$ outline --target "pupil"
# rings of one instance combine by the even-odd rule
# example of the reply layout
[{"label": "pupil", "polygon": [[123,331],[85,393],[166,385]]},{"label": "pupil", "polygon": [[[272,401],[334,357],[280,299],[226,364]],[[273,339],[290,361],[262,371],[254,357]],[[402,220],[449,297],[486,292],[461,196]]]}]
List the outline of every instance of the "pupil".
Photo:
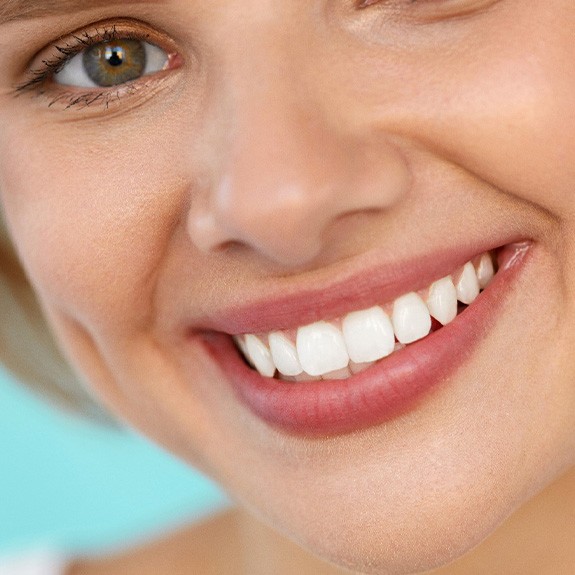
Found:
[{"label": "pupil", "polygon": [[105,58],[108,64],[114,67],[120,66],[124,63],[125,57],[124,50],[120,47],[107,47],[106,50]]}]

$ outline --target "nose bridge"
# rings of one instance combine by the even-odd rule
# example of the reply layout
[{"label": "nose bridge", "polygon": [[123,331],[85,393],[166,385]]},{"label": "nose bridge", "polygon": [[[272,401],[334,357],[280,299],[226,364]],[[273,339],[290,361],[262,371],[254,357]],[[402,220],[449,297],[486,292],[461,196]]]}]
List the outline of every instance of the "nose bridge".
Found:
[{"label": "nose bridge", "polygon": [[[357,138],[345,130],[345,123],[331,115],[325,92],[314,82],[313,59],[309,55],[313,34],[301,24],[295,37],[293,25],[282,24],[281,18],[272,18],[260,24],[260,30],[244,30],[244,34],[226,38],[226,57],[218,75],[220,88],[217,106],[213,107],[214,123],[219,126],[215,140],[214,171],[202,202],[195,201],[190,212],[188,227],[193,242],[202,250],[209,251],[231,242],[240,243],[268,258],[285,265],[301,265],[310,262],[321,252],[326,229],[343,214],[364,209],[372,210],[391,200],[375,193],[375,188],[365,184],[363,165],[364,150]],[[363,178],[362,185],[357,187],[358,180]]]},{"label": "nose bridge", "polygon": [[326,176],[336,151],[336,143],[322,124],[321,113],[314,104],[310,94],[306,96],[302,78],[299,86],[294,85],[294,78],[286,67],[281,78],[275,69],[269,75],[263,74],[255,80],[253,86],[237,98],[234,106],[231,137],[223,167],[223,187],[215,191],[216,208],[222,210],[222,216],[240,221],[243,217],[256,222],[260,213],[268,217],[274,213],[281,213],[284,224],[288,225],[293,217],[299,220],[310,216],[313,211],[326,201],[331,183]]},{"label": "nose bridge", "polygon": [[280,206],[293,204],[297,197],[302,202],[312,186],[316,191],[314,198],[319,199],[320,175],[329,158],[328,154],[318,157],[315,152],[329,141],[322,126],[321,112],[314,103],[313,90],[306,73],[304,58],[299,58],[306,32],[300,27],[297,39],[279,22],[268,21],[268,28],[264,24],[258,35],[254,32],[251,40],[242,42],[241,49],[235,50],[227,75],[226,86],[229,97],[230,130],[226,137],[226,149],[223,154],[224,193],[215,197],[226,202],[216,207],[225,208],[237,197],[236,209],[253,203],[260,206],[263,199],[270,210],[276,203]]}]

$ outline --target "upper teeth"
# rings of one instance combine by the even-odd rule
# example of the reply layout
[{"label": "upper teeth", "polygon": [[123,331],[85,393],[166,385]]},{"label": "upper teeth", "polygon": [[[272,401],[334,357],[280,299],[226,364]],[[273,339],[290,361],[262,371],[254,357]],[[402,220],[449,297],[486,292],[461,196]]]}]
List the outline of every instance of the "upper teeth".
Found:
[{"label": "upper teeth", "polygon": [[476,260],[476,266],[470,261],[457,273],[434,282],[428,289],[403,295],[390,304],[352,312],[339,319],[328,321],[320,321],[288,331],[277,331],[266,334],[235,336],[234,339],[248,361],[264,376],[273,377],[277,370],[281,376],[303,380],[322,376],[326,379],[346,377],[389,355],[399,348],[423,338],[431,331],[432,317],[445,326],[457,316],[458,303],[471,304],[492,279],[495,273],[491,253],[486,253]]}]

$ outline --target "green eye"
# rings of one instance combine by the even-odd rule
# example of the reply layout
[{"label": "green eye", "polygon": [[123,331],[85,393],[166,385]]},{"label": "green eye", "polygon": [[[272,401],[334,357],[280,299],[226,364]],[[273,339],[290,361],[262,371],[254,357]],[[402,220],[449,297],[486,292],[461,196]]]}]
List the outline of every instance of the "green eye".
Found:
[{"label": "green eye", "polygon": [[144,74],[146,67],[146,51],[142,42],[131,40],[122,40],[114,42],[96,45],[84,52],[82,60],[85,71],[92,81],[99,86],[105,87],[117,85],[137,79]]},{"label": "green eye", "polygon": [[165,69],[169,61],[169,55],[163,50],[147,42],[130,39],[120,39],[95,44],[70,59],[58,73],[54,75],[54,81],[59,84],[80,87],[112,87],[136,80],[142,77]]}]

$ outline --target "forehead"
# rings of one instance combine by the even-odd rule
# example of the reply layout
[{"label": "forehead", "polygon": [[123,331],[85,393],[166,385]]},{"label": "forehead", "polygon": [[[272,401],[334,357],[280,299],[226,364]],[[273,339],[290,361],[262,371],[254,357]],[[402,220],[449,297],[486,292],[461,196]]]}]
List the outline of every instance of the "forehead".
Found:
[{"label": "forehead", "polygon": [[[0,24],[17,20],[35,18],[63,14],[68,14],[75,11],[90,9],[117,4],[126,4],[126,0],[92,0],[88,3],[83,0],[0,0]],[[161,4],[166,3],[166,0],[137,0],[131,4]]]}]

